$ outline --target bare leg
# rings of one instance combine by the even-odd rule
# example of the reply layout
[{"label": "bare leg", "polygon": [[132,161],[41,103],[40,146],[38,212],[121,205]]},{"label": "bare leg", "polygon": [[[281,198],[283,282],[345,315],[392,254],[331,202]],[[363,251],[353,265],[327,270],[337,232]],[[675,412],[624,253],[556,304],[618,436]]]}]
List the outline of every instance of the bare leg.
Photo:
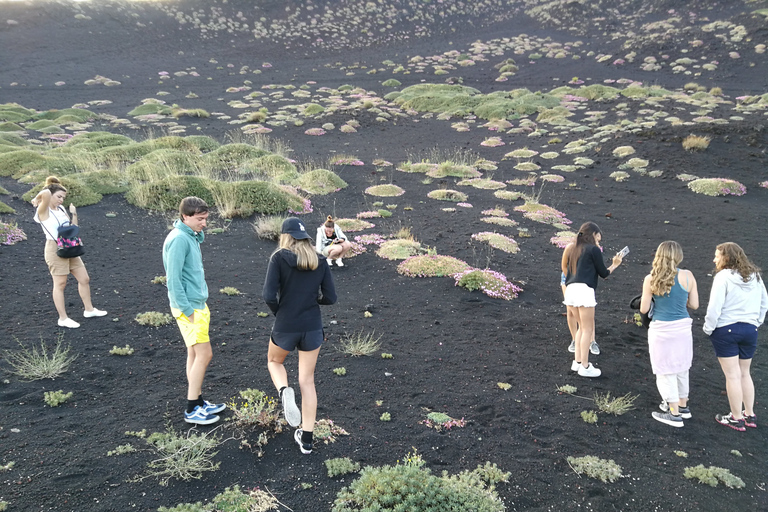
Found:
[{"label": "bare leg", "polygon": [[67,283],[68,275],[53,275],[53,284],[52,297],[60,320],[64,320],[68,318],[66,311],[66,305],[64,291]]},{"label": "bare leg", "polygon": [[594,336],[594,323],[595,307],[576,307],[578,318],[578,328],[576,344],[575,360],[581,363],[585,369],[589,366],[589,353],[590,344]]},{"label": "bare leg", "polygon": [[279,347],[270,340],[268,351],[268,370],[274,384],[279,393],[281,388],[288,386],[288,382],[287,373],[284,367],[284,361],[289,352]]},{"label": "bare leg", "polygon": [[341,245],[337,244],[334,244],[328,248],[328,254],[327,258],[330,259],[334,260],[342,256],[343,249],[342,249]]},{"label": "bare leg", "polygon": [[78,282],[78,290],[85,309],[87,311],[91,311],[94,309],[91,301],[91,295],[89,283],[90,283],[90,278],[85,266],[72,270],[72,273]]},{"label": "bare leg", "polygon": [[575,307],[571,306],[567,306],[567,322],[571,337],[574,342],[577,336],[578,328],[578,313]]},{"label": "bare leg", "polygon": [[302,429],[306,432],[312,432],[315,424],[317,405],[317,397],[314,379],[314,374],[320,348],[312,351],[299,351],[299,383],[301,391],[302,417]]},{"label": "bare leg", "polygon": [[744,412],[751,416],[755,414],[753,409],[755,396],[754,386],[750,372],[751,359],[740,359],[739,364],[741,372],[741,382],[742,396],[744,407]]},{"label": "bare leg", "polygon": [[[742,419],[742,405],[743,401],[742,376],[741,368],[739,362],[738,356],[731,356],[733,357],[718,358],[726,379],[726,389],[732,416],[735,419]],[[752,387],[751,392],[753,401],[754,398],[754,388]],[[751,376],[749,380],[751,384]]]},{"label": "bare leg", "polygon": [[187,348],[188,351],[187,364],[188,391],[187,396],[187,400],[197,400],[202,393],[202,385],[208,365],[212,359],[212,351],[210,343],[199,343]]}]

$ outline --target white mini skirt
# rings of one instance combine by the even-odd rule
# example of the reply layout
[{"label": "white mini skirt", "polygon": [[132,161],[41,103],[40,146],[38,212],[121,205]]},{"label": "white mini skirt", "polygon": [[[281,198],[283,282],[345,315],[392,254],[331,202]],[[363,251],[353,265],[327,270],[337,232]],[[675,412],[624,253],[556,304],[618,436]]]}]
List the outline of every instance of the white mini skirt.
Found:
[{"label": "white mini skirt", "polygon": [[597,304],[595,298],[595,290],[584,283],[570,283],[566,287],[563,304],[574,307],[595,307]]}]

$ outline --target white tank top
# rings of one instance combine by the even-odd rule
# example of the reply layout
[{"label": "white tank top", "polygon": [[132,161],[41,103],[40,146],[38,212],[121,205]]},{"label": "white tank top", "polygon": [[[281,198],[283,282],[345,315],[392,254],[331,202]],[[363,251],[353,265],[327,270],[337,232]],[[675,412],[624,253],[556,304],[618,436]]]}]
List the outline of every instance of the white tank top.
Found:
[{"label": "white tank top", "polygon": [[35,222],[41,224],[47,240],[55,241],[58,234],[58,228],[63,225],[71,224],[69,217],[65,210],[61,206],[56,210],[49,208],[49,213],[48,218],[44,221],[40,220],[37,211],[33,218]]}]

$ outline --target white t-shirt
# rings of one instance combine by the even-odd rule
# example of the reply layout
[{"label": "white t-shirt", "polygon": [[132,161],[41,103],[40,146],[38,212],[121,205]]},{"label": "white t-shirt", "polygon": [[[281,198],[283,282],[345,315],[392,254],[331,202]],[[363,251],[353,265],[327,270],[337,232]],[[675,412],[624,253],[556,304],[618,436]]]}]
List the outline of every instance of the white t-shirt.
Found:
[{"label": "white t-shirt", "polygon": [[41,221],[36,211],[33,218],[35,222],[41,224],[47,240],[57,241],[56,240],[58,233],[58,228],[63,225],[71,224],[69,217],[65,210],[61,207],[54,209],[49,208],[49,213],[48,217],[45,221]]}]

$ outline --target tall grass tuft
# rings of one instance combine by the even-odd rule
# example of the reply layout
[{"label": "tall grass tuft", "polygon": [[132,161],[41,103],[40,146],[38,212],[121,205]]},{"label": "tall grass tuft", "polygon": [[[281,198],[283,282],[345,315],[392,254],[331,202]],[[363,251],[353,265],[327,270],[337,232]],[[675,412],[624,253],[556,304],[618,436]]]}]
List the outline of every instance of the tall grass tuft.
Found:
[{"label": "tall grass tuft", "polygon": [[39,347],[35,345],[27,346],[17,339],[21,349],[14,352],[5,352],[4,356],[9,365],[13,368],[12,373],[25,380],[31,381],[45,379],[53,379],[67,371],[70,365],[78,356],[70,354],[70,345],[63,346],[63,334],[59,334],[56,345],[51,351],[42,338]]}]

